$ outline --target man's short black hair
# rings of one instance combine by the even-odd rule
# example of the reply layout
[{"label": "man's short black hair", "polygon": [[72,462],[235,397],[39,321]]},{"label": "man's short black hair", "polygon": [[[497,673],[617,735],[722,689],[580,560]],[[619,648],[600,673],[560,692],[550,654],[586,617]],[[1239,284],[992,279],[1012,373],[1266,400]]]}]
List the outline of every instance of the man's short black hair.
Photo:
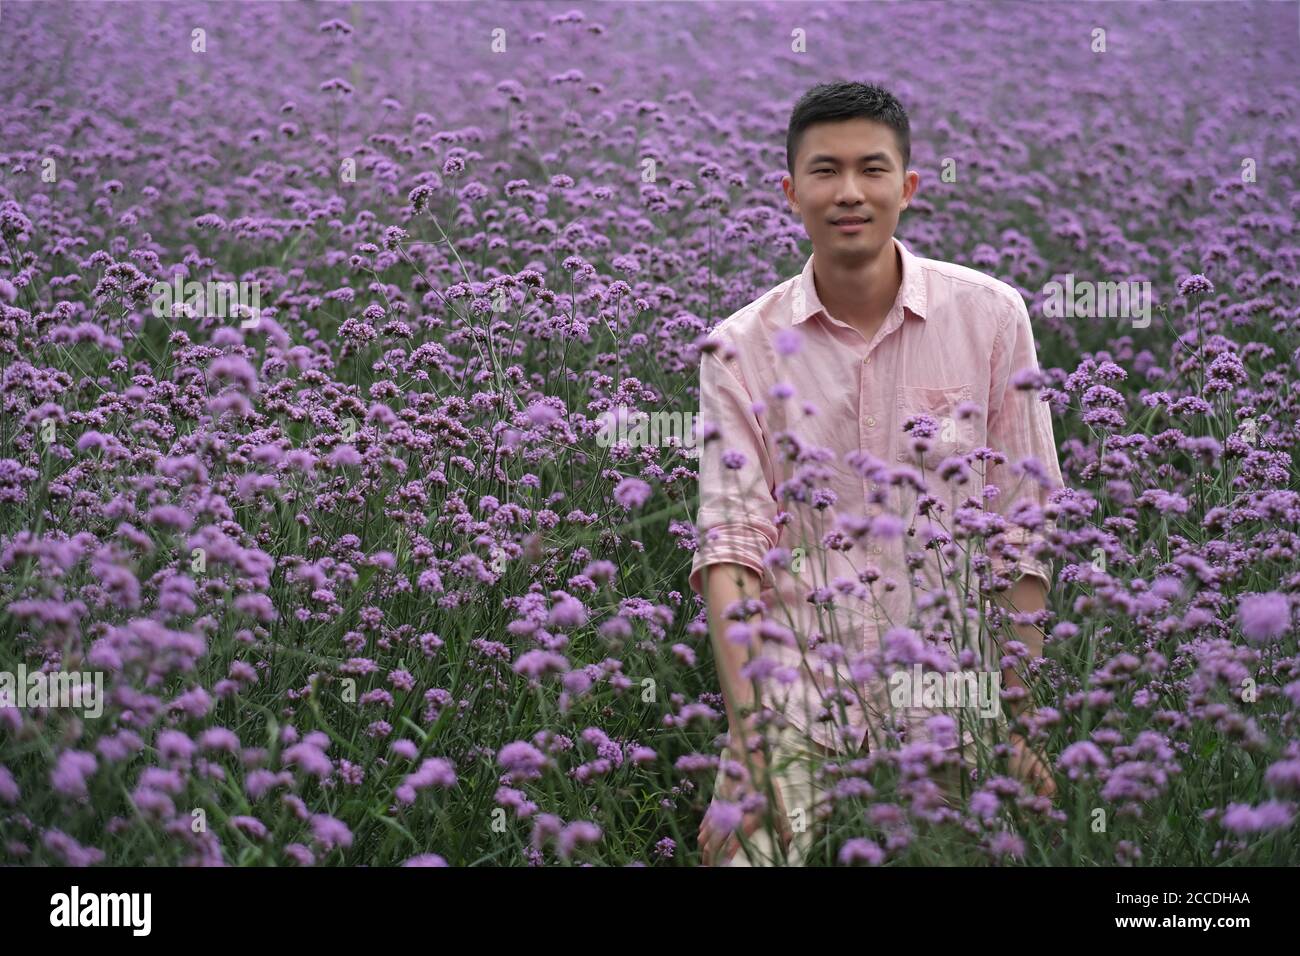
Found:
[{"label": "man's short black hair", "polygon": [[790,175],[794,177],[794,161],[804,133],[809,127],[817,123],[863,118],[879,122],[893,129],[903,163],[904,173],[910,161],[910,125],[906,111],[892,93],[878,86],[858,82],[839,81],[815,85],[802,96],[792,111],[787,134],[787,165]]}]

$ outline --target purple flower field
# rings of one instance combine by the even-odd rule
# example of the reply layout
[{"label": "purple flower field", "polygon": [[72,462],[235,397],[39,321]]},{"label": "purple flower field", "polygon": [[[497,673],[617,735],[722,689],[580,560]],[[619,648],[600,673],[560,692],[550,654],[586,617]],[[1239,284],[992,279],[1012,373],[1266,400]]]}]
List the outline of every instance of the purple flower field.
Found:
[{"label": "purple flower field", "polygon": [[[1025,733],[1051,766],[1057,797],[1035,795],[1007,769],[1005,745],[985,753],[961,807],[938,806],[923,773],[933,746],[908,742],[823,768],[836,796],[814,847],[825,864],[1233,866],[1300,863],[1300,230],[1300,15],[1293,4],[210,3],[4,4],[0,14],[0,616],[0,865],[693,866],[727,727],[703,601],[690,590],[698,458],[689,435],[661,441],[605,440],[627,410],[690,417],[698,409],[700,352],[712,327],[804,267],[808,238],[780,192],[789,109],[809,85],[843,77],[888,85],[909,108],[920,190],[897,230],[913,253],[975,267],[1018,288],[1029,308],[1066,487],[1023,527],[1055,523],[1043,555],[1057,570],[1043,621],[1046,644]],[[889,666],[909,669],[973,613],[972,588],[959,581],[899,629]],[[1054,302],[1046,289],[1065,281],[1150,289],[1124,316]],[[989,529],[976,508],[950,509],[918,547],[981,553]]]}]

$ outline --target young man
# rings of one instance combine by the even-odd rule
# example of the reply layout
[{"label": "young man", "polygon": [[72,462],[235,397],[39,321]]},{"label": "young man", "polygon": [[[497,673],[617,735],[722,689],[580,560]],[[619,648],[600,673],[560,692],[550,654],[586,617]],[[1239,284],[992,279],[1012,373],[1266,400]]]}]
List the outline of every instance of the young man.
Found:
[{"label": "young man", "polygon": [[[1037,399],[1035,344],[1024,299],[1011,285],[966,267],[916,256],[893,236],[900,217],[916,193],[920,175],[910,169],[910,129],[906,113],[893,95],[875,86],[844,82],[814,86],[795,107],[788,128],[785,194],[814,248],[803,270],[718,324],[701,356],[700,540],[689,585],[705,598],[729,726],[727,757],[750,766],[759,789],[770,776],[780,840],[792,863],[801,861],[812,836],[818,792],[802,754],[856,755],[893,742],[926,740],[964,755],[988,724],[963,718],[964,732],[931,731],[932,708],[893,704],[882,692],[884,671],[862,664],[863,656],[886,649],[892,662],[931,662],[944,646],[921,641],[922,633],[968,634],[963,608],[947,596],[962,579],[998,604],[1024,612],[1043,609],[1053,569],[1034,555],[1034,545],[1053,529],[1042,513],[1051,490],[1062,485],[1048,406]],[[739,828],[752,845],[754,860],[711,807],[698,833],[705,865],[755,865],[780,861],[759,810],[748,809]],[[1020,735],[1010,735],[1010,768],[1036,792],[1053,795],[1052,774]],[[765,706],[783,714],[768,767],[756,742],[753,710]],[[950,658],[971,669],[1000,656],[986,638],[946,645]],[[974,522],[999,533],[984,555],[953,529]],[[1033,656],[1041,656],[1042,632],[1030,624],[1010,628]],[[937,778],[949,804],[960,791],[957,770],[951,767]],[[760,658],[760,700],[741,669],[752,655]],[[984,664],[1006,686],[1024,686],[1016,669]],[[730,798],[737,785],[720,765],[715,798]],[[735,601],[758,598],[729,619],[722,615]]]}]

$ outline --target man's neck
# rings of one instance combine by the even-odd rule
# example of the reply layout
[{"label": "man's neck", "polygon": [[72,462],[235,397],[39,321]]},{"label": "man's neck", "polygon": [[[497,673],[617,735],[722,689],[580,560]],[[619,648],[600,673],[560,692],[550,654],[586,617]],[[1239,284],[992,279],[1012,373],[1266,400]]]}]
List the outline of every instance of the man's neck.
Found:
[{"label": "man's neck", "polygon": [[845,266],[828,257],[820,258],[814,255],[814,282],[818,296],[826,311],[836,319],[856,329],[870,342],[884,321],[897,298],[902,276],[896,245],[892,239],[874,260],[862,261]]}]

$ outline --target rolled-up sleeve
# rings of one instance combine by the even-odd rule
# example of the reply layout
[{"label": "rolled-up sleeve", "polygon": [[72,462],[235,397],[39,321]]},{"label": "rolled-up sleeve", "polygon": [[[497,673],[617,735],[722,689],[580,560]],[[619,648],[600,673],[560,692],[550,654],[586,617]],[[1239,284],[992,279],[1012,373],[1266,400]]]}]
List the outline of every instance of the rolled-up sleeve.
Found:
[{"label": "rolled-up sleeve", "polygon": [[699,456],[699,505],[696,521],[699,543],[692,565],[688,584],[695,593],[704,596],[704,567],[721,563],[736,563],[755,570],[764,584],[772,584],[772,574],[762,561],[767,552],[778,544],[778,529],[773,522],[778,508],[774,495],[774,475],[760,425],[753,409],[753,400],[735,371],[714,351],[702,352],[700,368],[700,413],[701,435],[714,425],[718,435],[701,442]]},{"label": "rolled-up sleeve", "polygon": [[[991,557],[994,570],[1014,582],[1027,573],[1042,579],[1047,589],[1051,588],[1054,568],[1051,559],[1033,557],[1056,523],[1045,516],[1037,529],[1020,527],[1012,520],[1016,510],[1028,503],[1044,510],[1050,494],[1063,485],[1054,437],[1050,408],[1041,398],[1039,387],[1024,388],[1022,377],[1040,371],[1029,315],[1022,297],[1017,293],[993,348],[988,424],[988,446],[1006,456],[1006,463],[988,466],[986,481],[999,489],[1000,494],[987,505],[1002,516],[1008,527],[1002,539],[1020,554],[1014,560],[1005,555]],[[1043,480],[1028,471],[1017,474],[1014,467],[1027,459],[1037,463]]]}]

